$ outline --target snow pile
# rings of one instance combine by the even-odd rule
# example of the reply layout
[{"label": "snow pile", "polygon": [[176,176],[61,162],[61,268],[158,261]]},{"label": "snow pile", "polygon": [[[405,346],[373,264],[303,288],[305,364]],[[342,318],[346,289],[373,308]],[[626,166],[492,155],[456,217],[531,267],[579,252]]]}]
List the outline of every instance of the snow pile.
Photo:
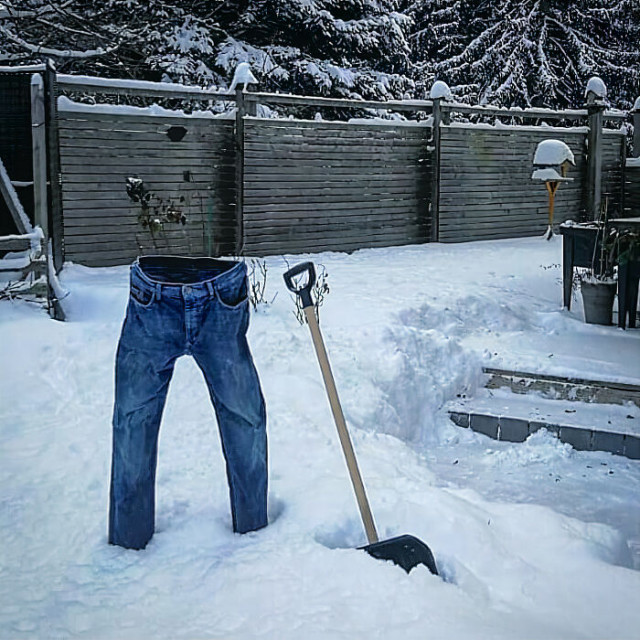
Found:
[{"label": "snow pile", "polygon": [[607,454],[575,452],[542,431],[521,445],[494,441],[450,423],[444,403],[458,395],[474,394],[482,383],[481,364],[526,367],[560,375],[615,376],[637,382],[638,333],[583,324],[580,305],[570,313],[561,310],[561,244],[535,239],[440,245],[288,257],[289,265],[308,258],[326,267],[330,292],[320,310],[321,327],[381,538],[409,532],[429,544],[443,573],[441,579],[418,567],[409,575],[356,549],[365,541],[307,326],[299,326],[281,276],[288,266],[282,257],[267,258],[266,309],[250,319],[249,340],[267,401],[270,467],[270,527],[244,536],[232,534],[225,471],[213,411],[200,371],[188,357],[177,362],[163,418],[158,459],[156,533],[145,552],[126,551],[106,544],[106,527],[115,351],[128,297],[128,267],[93,269],[68,264],[62,273],[70,322],[59,324],[28,303],[0,301],[1,360],[0,399],[0,567],[0,626],[3,638],[223,638],[227,639],[424,638],[635,638],[640,620],[635,598],[640,589],[640,572],[633,571],[626,540],[637,538],[637,514],[640,510],[640,463]]},{"label": "snow pile", "polygon": [[501,466],[508,465],[522,466],[538,464],[543,465],[550,465],[571,457],[575,453],[571,446],[558,440],[556,436],[545,429],[540,429],[529,436],[522,446],[497,451],[487,450],[487,457],[492,460],[488,463]]}]

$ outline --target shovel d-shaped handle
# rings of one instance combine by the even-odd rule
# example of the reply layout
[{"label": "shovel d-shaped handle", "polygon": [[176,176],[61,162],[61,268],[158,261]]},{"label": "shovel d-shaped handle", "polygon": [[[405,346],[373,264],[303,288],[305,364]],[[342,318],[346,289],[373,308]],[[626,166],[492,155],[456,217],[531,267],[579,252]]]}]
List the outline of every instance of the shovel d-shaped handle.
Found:
[{"label": "shovel d-shaped handle", "polygon": [[[311,291],[316,281],[316,274],[313,262],[305,262],[297,265],[287,271],[283,276],[286,285],[289,290],[299,296],[301,299],[303,309],[313,306],[313,301],[311,295]],[[294,282],[294,278],[305,273],[307,273],[307,282],[299,286]]]}]

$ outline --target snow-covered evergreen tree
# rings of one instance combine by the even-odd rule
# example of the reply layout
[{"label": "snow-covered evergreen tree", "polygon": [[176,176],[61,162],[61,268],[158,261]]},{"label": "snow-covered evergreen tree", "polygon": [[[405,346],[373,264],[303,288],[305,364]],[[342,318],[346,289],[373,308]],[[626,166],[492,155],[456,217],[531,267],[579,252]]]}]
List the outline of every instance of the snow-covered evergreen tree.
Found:
[{"label": "snow-covered evergreen tree", "polygon": [[375,98],[400,97],[412,87],[406,76],[409,66],[409,48],[406,38],[409,21],[407,17],[397,12],[397,0],[255,0],[249,0],[228,29],[230,36],[221,46],[217,62],[229,71],[239,61],[248,60],[261,79],[262,87],[271,90]]},{"label": "snow-covered evergreen tree", "polygon": [[190,2],[155,0],[140,2],[133,0],[105,0],[98,2],[87,0],[69,0],[60,3],[47,0],[2,0],[0,12],[0,63],[34,62],[50,56],[55,60],[59,69],[66,72],[95,73],[100,75],[158,79],[164,75],[179,80],[204,83],[212,81],[215,75],[211,68],[215,43],[224,37],[215,20],[201,17],[209,6],[207,2]]},{"label": "snow-covered evergreen tree", "polygon": [[[636,0],[477,0],[471,3],[424,0],[425,10],[444,8],[423,19],[436,42],[441,32],[446,46],[439,50],[437,44],[427,50],[423,46],[415,51],[424,72],[448,82],[458,97],[472,102],[508,105],[570,107],[582,106],[584,100],[584,87],[589,76],[598,75],[605,79],[617,107],[629,107],[639,90],[640,66],[640,2]],[[459,39],[450,35],[456,31],[449,26],[455,18],[459,20],[458,36],[463,35],[466,41],[461,48]],[[419,24],[421,8],[415,6],[410,12]],[[427,57],[420,59],[420,52],[427,51]]]},{"label": "snow-covered evergreen tree", "polygon": [[421,97],[427,97],[430,86],[437,80],[435,63],[448,60],[462,53],[468,41],[467,36],[470,16],[474,13],[473,0],[412,0],[406,6],[406,14],[412,19],[412,26],[409,38],[414,77]]},{"label": "snow-covered evergreen tree", "polygon": [[456,97],[470,102],[563,107],[583,105],[585,80],[596,74],[606,81],[614,106],[629,107],[640,92],[640,0],[144,0],[63,0],[0,0],[0,64],[30,63],[52,56],[61,71],[109,76],[169,80],[216,87],[228,87],[238,62],[250,62],[263,90],[370,98],[426,97],[434,80],[447,81]]},{"label": "snow-covered evergreen tree", "polygon": [[397,0],[221,0],[213,2],[202,0],[105,0],[101,2],[78,0],[55,3],[45,0],[2,0],[0,15],[0,62],[30,62],[49,56],[53,57],[61,70],[108,75],[163,79],[191,83],[227,86],[237,63],[247,61],[251,63],[263,89],[372,98],[400,97],[413,87],[407,76],[410,62],[406,34],[410,20],[397,11]]}]

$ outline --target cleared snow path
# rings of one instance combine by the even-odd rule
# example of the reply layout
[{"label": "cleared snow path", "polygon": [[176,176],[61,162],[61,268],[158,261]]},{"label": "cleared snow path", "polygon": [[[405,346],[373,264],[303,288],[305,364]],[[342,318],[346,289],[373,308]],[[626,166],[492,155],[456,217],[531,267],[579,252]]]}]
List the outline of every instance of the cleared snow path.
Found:
[{"label": "cleared snow path", "polygon": [[633,570],[629,542],[640,541],[640,463],[606,454],[577,452],[541,431],[522,444],[500,443],[452,425],[443,406],[459,394],[473,395],[483,385],[482,366],[504,366],[506,361],[525,361],[526,369],[598,379],[606,368],[614,379],[640,380],[640,332],[584,325],[579,301],[571,313],[561,310],[560,242],[533,239],[458,245],[436,245],[311,256],[327,268],[331,291],[320,311],[321,325],[381,537],[410,532],[430,544],[445,580],[415,569],[410,576],[353,548],[365,542],[307,328],[298,325],[280,274],[287,268],[282,258],[268,258],[267,298],[275,302],[253,316],[249,336],[268,407],[270,446],[270,526],[258,533],[238,537],[231,532],[225,475],[213,413],[200,373],[190,359],[177,362],[161,430],[157,490],[157,533],[144,552],[125,551],[105,543],[114,357],[127,297],[127,268],[89,269],[68,264],[61,280],[70,291],[70,322],[61,325],[27,303],[0,303],[0,635],[4,638],[399,638],[635,638],[640,624],[640,572]]}]

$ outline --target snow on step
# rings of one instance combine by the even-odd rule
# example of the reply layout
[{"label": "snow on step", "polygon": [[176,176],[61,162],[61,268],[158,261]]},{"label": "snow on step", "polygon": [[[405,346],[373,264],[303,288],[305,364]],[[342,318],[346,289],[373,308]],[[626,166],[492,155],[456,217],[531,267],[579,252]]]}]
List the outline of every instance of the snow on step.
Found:
[{"label": "snow on step", "polygon": [[636,459],[640,458],[640,408],[631,402],[620,405],[578,402],[566,400],[555,400],[532,394],[523,395],[514,393],[506,389],[485,389],[474,398],[457,400],[446,405],[452,419],[459,426],[468,427],[497,439],[512,441],[522,441],[541,428],[545,428],[557,434],[560,440],[567,442],[577,449],[607,451]]}]

